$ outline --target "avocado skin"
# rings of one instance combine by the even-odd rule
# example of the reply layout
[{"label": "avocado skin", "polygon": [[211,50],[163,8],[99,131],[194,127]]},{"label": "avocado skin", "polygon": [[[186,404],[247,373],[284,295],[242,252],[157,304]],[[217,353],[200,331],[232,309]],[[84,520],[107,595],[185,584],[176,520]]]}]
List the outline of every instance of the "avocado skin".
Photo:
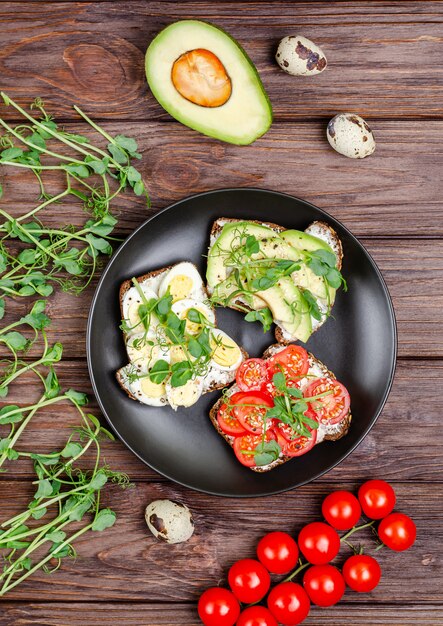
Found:
[{"label": "avocado skin", "polygon": [[[173,117],[184,125],[205,135],[236,145],[249,145],[267,132],[273,121],[272,105],[255,66],[241,45],[228,33],[221,28],[209,22],[201,20],[182,20],[169,25],[159,32],[149,45],[145,57],[145,70],[148,84],[154,96],[162,107]],[[251,136],[243,137],[230,133],[228,128],[210,131],[202,127],[198,120],[198,109],[196,109],[196,120],[191,120],[186,114],[182,114],[167,102],[159,93],[156,82],[155,73],[151,67],[151,57],[156,47],[160,45],[167,34],[183,23],[194,24],[197,28],[203,26],[209,27],[220,33],[229,40],[239,54],[239,59],[248,67],[248,73],[252,75],[257,91],[264,102],[263,110],[266,110],[266,121],[263,126]],[[197,35],[196,39],[195,48],[199,48]],[[220,106],[213,109],[215,116]],[[228,74],[230,76],[230,68],[226,67]],[[230,121],[235,125],[235,120]],[[231,98],[236,96],[232,94]]]}]

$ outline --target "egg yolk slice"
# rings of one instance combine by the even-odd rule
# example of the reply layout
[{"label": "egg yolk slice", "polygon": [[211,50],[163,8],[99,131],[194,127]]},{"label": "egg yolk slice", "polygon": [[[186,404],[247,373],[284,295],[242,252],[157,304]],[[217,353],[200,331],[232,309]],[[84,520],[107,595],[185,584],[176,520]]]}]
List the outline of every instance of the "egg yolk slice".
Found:
[{"label": "egg yolk slice", "polygon": [[172,296],[173,302],[183,299],[189,296],[191,292],[193,287],[193,283],[192,278],[188,276],[183,274],[174,276],[169,283],[168,287],[170,295]]},{"label": "egg yolk slice", "polygon": [[202,392],[201,383],[197,380],[189,380],[185,385],[178,387],[171,387],[168,391],[168,398],[172,406],[173,405],[187,407],[191,406],[197,402],[200,397]]},{"label": "egg yolk slice", "polygon": [[205,107],[217,107],[226,103],[232,94],[232,84],[223,64],[217,56],[208,50],[200,48],[189,51],[181,55],[173,64],[171,75],[171,79],[175,88],[181,96],[193,103]]},{"label": "egg yolk slice", "polygon": [[157,384],[152,382],[148,376],[145,377],[141,378],[140,387],[142,392],[147,396],[153,398],[158,398],[166,394],[165,383]]},{"label": "egg yolk slice", "polygon": [[212,358],[217,364],[223,367],[229,367],[237,363],[241,356],[241,351],[235,341],[228,337],[222,336],[215,338],[211,335],[210,344],[211,348],[213,349]]}]

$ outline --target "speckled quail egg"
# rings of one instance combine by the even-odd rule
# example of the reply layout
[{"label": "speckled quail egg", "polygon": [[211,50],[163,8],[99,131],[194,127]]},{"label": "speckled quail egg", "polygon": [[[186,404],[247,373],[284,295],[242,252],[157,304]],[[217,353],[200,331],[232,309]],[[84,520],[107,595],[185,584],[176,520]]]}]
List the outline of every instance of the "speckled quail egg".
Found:
[{"label": "speckled quail egg", "polygon": [[292,75],[303,76],[310,76],[321,73],[327,67],[327,62],[326,57],[320,47],[305,37],[298,35],[294,35],[285,37],[280,41],[275,58],[280,67],[286,72]]},{"label": "speckled quail egg", "polygon": [[181,262],[176,265],[166,274],[159,287],[159,297],[164,296],[168,290],[173,299],[173,302],[186,298],[190,298],[202,300],[206,298],[202,279],[196,267],[191,262]]},{"label": "speckled quail egg", "polygon": [[336,151],[345,156],[350,158],[361,159],[371,155],[375,149],[375,139],[371,129],[364,119],[355,114],[349,113],[340,113],[330,120],[327,127],[327,138],[330,144]]},{"label": "speckled quail egg", "polygon": [[174,544],[187,541],[194,534],[194,521],[190,510],[185,504],[178,502],[165,499],[152,501],[146,508],[145,515],[146,522],[151,533],[158,539],[170,544]]}]

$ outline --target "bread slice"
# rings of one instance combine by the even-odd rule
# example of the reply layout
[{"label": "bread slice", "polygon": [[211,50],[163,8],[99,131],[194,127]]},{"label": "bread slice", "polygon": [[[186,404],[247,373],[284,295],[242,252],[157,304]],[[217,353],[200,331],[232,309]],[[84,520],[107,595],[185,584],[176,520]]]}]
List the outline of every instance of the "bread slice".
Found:
[{"label": "bread slice", "polygon": [[[232,372],[217,370],[216,375],[217,379],[211,378],[207,384],[203,378],[203,388],[202,395],[213,391],[222,389],[234,381],[236,372]],[[151,271],[135,278],[138,283],[145,284],[155,291],[157,291],[161,281],[166,273],[175,267],[171,265]],[[131,399],[140,401],[128,387],[126,373],[127,365],[118,370],[115,375],[118,383]],[[119,301],[122,320],[124,316],[124,310],[123,306],[124,296],[133,285],[132,279],[127,279],[120,285],[119,294]],[[167,406],[169,402],[165,399],[159,399],[159,402],[153,406]],[[209,304],[209,296],[206,288],[203,282],[202,291],[205,296],[205,300]],[[239,345],[242,355],[242,360],[246,360],[249,356],[247,352]],[[127,346],[127,341],[128,337],[124,332],[125,346]],[[196,265],[192,264],[197,271]],[[216,327],[217,329],[217,322],[215,319]]]},{"label": "bread slice", "polygon": [[[343,258],[343,250],[341,241],[336,232],[330,225],[323,221],[314,221],[305,230],[305,232],[322,240],[330,246],[336,255],[337,263],[337,269],[341,270]],[[246,220],[231,218],[220,217],[213,223],[210,234],[210,243],[209,250],[214,245],[226,224],[242,222],[246,221],[270,228],[277,234],[283,232],[288,229],[274,223],[254,220]],[[280,326],[276,324],[275,336],[278,343],[286,345],[297,339]],[[243,298],[239,297],[231,301],[229,308],[242,311],[246,310],[252,310],[249,304]],[[327,320],[325,315],[321,321],[312,319],[312,332],[314,332]],[[207,286],[208,293],[212,295],[213,289]]]},{"label": "bread slice", "polygon": [[[349,429],[352,419],[351,410],[342,421],[335,425],[327,426],[320,424],[317,433],[317,440],[315,445],[327,440],[335,441],[346,435]],[[217,413],[224,401],[223,396],[214,404],[210,410],[209,417],[214,427],[230,446],[233,447],[235,437],[227,435],[221,430],[217,420]],[[315,370],[319,377],[329,377],[336,380],[336,376],[318,359],[310,353],[308,353],[309,357],[310,369]],[[253,471],[261,473],[269,471],[289,461],[292,457],[281,455],[278,459],[265,466],[258,466],[249,468]],[[272,344],[264,353],[262,358],[266,360],[284,349],[287,345],[276,344]],[[226,393],[230,396],[240,390],[235,383]]]}]

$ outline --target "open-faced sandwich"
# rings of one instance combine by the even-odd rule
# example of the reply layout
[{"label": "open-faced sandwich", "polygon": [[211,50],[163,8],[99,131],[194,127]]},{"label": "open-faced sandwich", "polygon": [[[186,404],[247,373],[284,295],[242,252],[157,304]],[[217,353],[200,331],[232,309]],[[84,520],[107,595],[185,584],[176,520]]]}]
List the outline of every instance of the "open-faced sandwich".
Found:
[{"label": "open-faced sandwich", "polygon": [[238,369],[235,382],[213,406],[210,412],[210,419],[221,436],[231,445],[238,460],[244,465],[257,472],[269,471],[291,459],[309,452],[314,446],[325,440],[337,440],[347,434],[351,422],[350,397],[347,390],[327,367],[302,347],[291,344],[287,346],[276,344],[268,348],[261,359],[255,358],[245,360]]},{"label": "open-faced sandwich", "polygon": [[163,268],[124,282],[120,289],[120,301],[122,325],[129,363],[116,373],[118,382],[131,398],[152,406],[170,405],[174,409],[180,406],[188,407],[196,403],[202,394],[225,387],[235,379],[236,371],[247,355],[228,335],[216,327],[216,318],[201,277],[193,263],[183,262],[174,266]]},{"label": "open-faced sandwich", "polygon": [[279,343],[288,343],[296,340],[307,341],[313,332],[325,322],[330,313],[335,300],[336,290],[342,285],[347,288],[341,273],[343,253],[340,239],[332,227],[321,221],[313,222],[305,231],[287,230],[275,224],[225,218],[220,218],[214,222],[211,233],[207,267],[207,288],[213,304],[246,312],[246,321],[261,321],[264,329],[269,330],[273,321],[276,325],[276,338]]}]

